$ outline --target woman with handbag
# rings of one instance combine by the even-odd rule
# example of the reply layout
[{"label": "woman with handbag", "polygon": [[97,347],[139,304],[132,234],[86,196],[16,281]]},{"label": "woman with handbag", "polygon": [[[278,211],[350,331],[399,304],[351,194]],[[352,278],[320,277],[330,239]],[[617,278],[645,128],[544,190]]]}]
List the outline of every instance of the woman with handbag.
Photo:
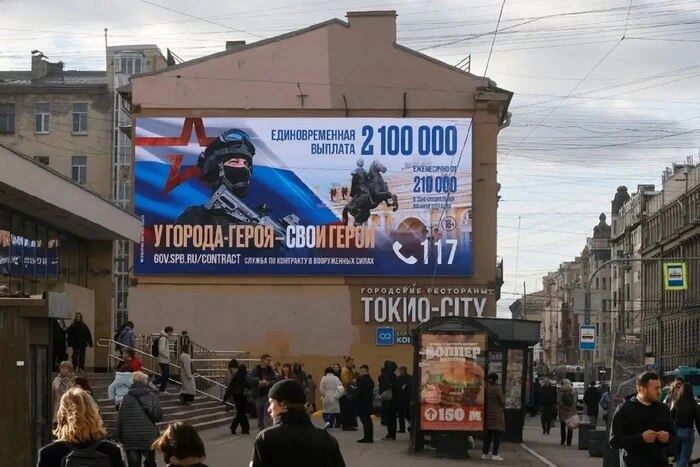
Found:
[{"label": "woman with handbag", "polygon": [[378,380],[379,391],[382,410],[382,419],[385,420],[388,431],[384,440],[395,440],[397,428],[397,402],[394,396],[398,394],[398,379],[396,375],[397,365],[394,361],[385,361]]}]

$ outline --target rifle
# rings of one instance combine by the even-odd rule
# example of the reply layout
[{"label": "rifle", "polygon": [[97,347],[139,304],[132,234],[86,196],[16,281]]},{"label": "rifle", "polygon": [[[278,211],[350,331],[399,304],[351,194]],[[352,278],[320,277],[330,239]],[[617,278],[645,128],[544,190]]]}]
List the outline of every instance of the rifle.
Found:
[{"label": "rifle", "polygon": [[286,237],[286,228],[291,225],[298,225],[299,221],[299,217],[292,213],[277,221],[274,220],[270,217],[251,208],[223,185],[221,185],[208,201],[204,208],[211,210],[222,210],[230,217],[243,224],[254,225],[271,226],[275,232],[275,237]]}]

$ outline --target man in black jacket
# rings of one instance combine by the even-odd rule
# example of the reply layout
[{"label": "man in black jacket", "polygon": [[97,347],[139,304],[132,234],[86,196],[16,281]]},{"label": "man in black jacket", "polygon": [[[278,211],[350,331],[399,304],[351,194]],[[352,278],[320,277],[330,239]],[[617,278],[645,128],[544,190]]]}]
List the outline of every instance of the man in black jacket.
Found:
[{"label": "man in black jacket", "polygon": [[668,444],[673,440],[674,432],[669,407],[659,401],[661,393],[661,382],[659,376],[653,372],[645,372],[638,377],[636,385],[639,393],[628,397],[616,410],[612,420],[611,432],[609,441],[612,448],[620,450],[620,467],[668,467],[667,449]]},{"label": "man in black jacket", "polygon": [[355,404],[359,418],[363,426],[363,438],[357,441],[359,443],[373,443],[373,423],[371,416],[373,411],[374,391],[374,382],[369,373],[369,367],[363,364],[359,369],[359,375],[357,379],[357,391]]},{"label": "man in black jacket", "polygon": [[392,361],[388,360],[384,362],[384,366],[378,379],[380,398],[385,399],[381,401],[382,411],[382,419],[386,420],[387,428],[387,434],[384,440],[395,440],[397,428],[397,400],[396,396],[398,392],[398,386],[397,377],[395,373],[397,369],[397,364]]},{"label": "man in black jacket", "polygon": [[599,413],[599,408],[600,400],[602,395],[600,391],[596,388],[596,381],[591,381],[588,388],[584,394],[584,402],[586,406],[586,410],[591,424],[597,425],[597,421]]},{"label": "man in black jacket", "polygon": [[398,416],[399,428],[397,433],[406,433],[406,420],[411,421],[410,415],[412,388],[412,376],[408,374],[408,370],[406,366],[401,366],[399,369],[399,375],[397,379],[398,389]]},{"label": "man in black jacket", "polygon": [[557,396],[557,390],[551,383],[549,379],[545,379],[542,384],[540,391],[541,423],[542,424],[543,434],[550,434],[551,428],[556,414]]},{"label": "man in black jacket", "polygon": [[277,382],[269,391],[270,414],[274,421],[274,426],[265,429],[259,433],[255,440],[250,467],[345,467],[345,463],[336,439],[325,430],[315,427],[305,409],[306,403],[306,394],[300,384],[291,378]]}]

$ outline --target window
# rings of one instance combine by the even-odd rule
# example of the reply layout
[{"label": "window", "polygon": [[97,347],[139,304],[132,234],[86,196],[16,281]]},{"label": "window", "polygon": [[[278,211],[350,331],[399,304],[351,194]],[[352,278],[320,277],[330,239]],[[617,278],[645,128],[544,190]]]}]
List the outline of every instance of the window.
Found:
[{"label": "window", "polygon": [[46,156],[35,156],[34,159],[38,162],[45,165],[50,165],[50,157]]},{"label": "window", "polygon": [[87,156],[72,156],[71,160],[72,172],[72,176],[73,180],[82,185],[86,185],[87,160]]},{"label": "window", "polygon": [[142,72],[142,60],[141,56],[124,56],[120,58],[116,58],[115,63],[115,68],[120,72],[127,74],[127,75],[138,74]]},{"label": "window", "polygon": [[603,277],[602,280],[602,289],[605,290],[607,289],[607,278]]},{"label": "window", "polygon": [[72,105],[73,125],[72,133],[80,135],[87,134],[88,125],[87,121],[88,113],[88,104],[84,103],[77,103]]},{"label": "window", "polygon": [[11,103],[0,103],[0,134],[15,134],[15,104]]},{"label": "window", "polygon": [[37,103],[35,107],[35,133],[40,134],[45,134],[50,132],[50,103]]}]

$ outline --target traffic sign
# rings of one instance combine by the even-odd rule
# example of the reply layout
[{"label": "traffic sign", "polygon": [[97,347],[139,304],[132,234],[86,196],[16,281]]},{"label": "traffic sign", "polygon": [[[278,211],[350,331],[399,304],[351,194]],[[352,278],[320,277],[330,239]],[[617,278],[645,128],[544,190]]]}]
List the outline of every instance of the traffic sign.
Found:
[{"label": "traffic sign", "polygon": [[381,346],[389,346],[394,345],[395,341],[395,337],[394,328],[390,327],[377,327],[376,330],[376,345]]},{"label": "traffic sign", "polygon": [[688,288],[687,272],[686,263],[682,262],[675,262],[673,263],[664,263],[663,266],[665,290],[687,290]]},{"label": "traffic sign", "polygon": [[613,357],[609,356],[605,358],[605,368],[612,368],[612,358]]},{"label": "traffic sign", "polygon": [[580,350],[596,350],[596,341],[595,337],[596,327],[595,325],[580,325],[580,330],[579,334],[580,338],[579,346]]}]

